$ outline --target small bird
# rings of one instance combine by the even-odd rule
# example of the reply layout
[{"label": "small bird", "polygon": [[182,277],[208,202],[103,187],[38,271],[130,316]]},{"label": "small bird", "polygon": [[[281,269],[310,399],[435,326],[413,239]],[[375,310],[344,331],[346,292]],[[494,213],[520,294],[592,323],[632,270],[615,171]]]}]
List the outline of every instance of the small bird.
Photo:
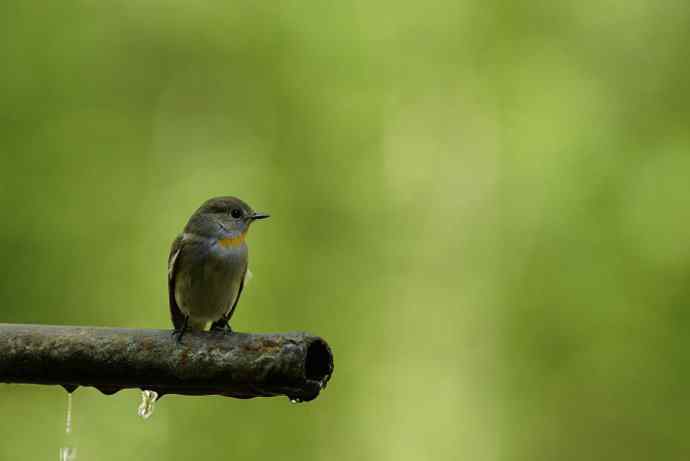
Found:
[{"label": "small bird", "polygon": [[248,271],[248,249],[245,238],[252,222],[269,217],[266,213],[256,212],[248,205],[237,197],[219,197],[209,199],[192,215],[182,233],[173,241],[168,260],[168,281],[170,310],[174,333],[179,343],[187,328],[202,330],[211,322],[211,330],[232,332],[229,323],[240,298]]}]

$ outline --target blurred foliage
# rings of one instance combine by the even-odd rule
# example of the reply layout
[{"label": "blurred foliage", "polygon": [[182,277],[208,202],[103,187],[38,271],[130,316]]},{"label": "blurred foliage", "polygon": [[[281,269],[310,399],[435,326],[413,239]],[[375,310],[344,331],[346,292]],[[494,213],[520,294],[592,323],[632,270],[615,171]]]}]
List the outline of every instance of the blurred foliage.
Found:
[{"label": "blurred foliage", "polygon": [[[254,226],[249,240],[253,277],[232,324],[242,331],[308,330],[328,338],[335,352],[336,373],[327,391],[313,403],[291,406],[286,399],[164,398],[149,422],[136,417],[139,395],[131,390],[108,398],[86,388],[75,393],[74,437],[80,459],[140,459],[423,460],[618,460],[684,459],[690,450],[685,429],[690,288],[690,96],[687,45],[690,39],[690,5],[679,1],[490,2],[441,0],[418,4],[394,2],[99,2],[84,0],[39,3],[10,0],[0,4],[0,208],[0,277],[1,321],[167,328],[166,260],[170,242],[202,200],[215,195],[237,195],[274,217]],[[51,387],[3,385],[0,394],[0,459],[55,459],[64,437],[65,392]]]}]

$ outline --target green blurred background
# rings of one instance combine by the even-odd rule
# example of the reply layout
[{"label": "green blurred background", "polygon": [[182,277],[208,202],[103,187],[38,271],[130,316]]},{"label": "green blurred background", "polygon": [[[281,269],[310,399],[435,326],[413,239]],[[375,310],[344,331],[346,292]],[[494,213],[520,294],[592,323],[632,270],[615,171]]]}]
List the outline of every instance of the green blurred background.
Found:
[{"label": "green blurred background", "polygon": [[[108,398],[89,388],[75,393],[73,442],[81,460],[279,459],[284,460],[611,460],[688,459],[690,278],[690,65],[690,5],[685,1],[503,2],[499,1],[345,2],[9,1],[0,5],[0,298],[2,322],[169,328],[165,263],[170,242],[197,206],[212,195],[237,195],[274,217],[253,227],[249,240],[253,277],[232,323],[237,330],[263,332],[306,330],[324,336],[333,348],[337,367],[329,388],[315,402],[291,406],[286,398],[247,400],[166,396],[148,422],[135,415],[140,393],[129,390]],[[65,391],[52,387],[1,385],[0,460],[55,460],[64,441]]]}]

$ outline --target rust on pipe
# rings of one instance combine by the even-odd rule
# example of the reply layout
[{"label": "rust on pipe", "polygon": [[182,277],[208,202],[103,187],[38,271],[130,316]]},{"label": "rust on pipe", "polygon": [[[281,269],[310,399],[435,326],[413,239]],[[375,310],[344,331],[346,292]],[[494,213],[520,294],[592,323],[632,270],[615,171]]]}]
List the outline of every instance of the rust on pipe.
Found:
[{"label": "rust on pipe", "polygon": [[333,372],[333,357],[330,347],[322,338],[305,333],[263,334],[204,332],[187,332],[181,344],[177,343],[168,330],[9,324],[0,324],[0,382],[60,385],[70,392],[80,386],[92,386],[109,395],[128,387],[155,391],[161,396],[168,394],[197,395],[220,395],[238,398],[248,398],[284,395],[295,401],[312,401],[327,384]]}]

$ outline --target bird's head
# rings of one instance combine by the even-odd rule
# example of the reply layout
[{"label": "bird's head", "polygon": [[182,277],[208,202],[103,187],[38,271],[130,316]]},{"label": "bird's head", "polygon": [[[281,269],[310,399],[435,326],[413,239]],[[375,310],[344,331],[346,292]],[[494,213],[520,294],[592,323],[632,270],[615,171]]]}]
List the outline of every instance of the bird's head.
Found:
[{"label": "bird's head", "polygon": [[254,211],[250,206],[240,199],[235,197],[216,197],[208,200],[193,214],[185,228],[185,232],[207,237],[216,238],[223,245],[234,246],[242,242],[252,222],[270,217],[268,214]]}]

